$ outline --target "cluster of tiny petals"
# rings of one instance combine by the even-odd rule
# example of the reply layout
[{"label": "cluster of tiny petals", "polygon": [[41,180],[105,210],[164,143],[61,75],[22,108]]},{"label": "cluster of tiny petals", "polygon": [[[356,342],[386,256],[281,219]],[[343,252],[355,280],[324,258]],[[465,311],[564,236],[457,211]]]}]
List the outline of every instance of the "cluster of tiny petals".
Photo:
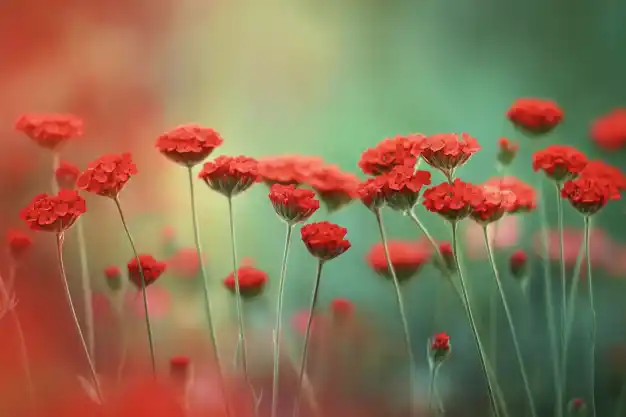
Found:
[{"label": "cluster of tiny petals", "polygon": [[419,148],[415,146],[425,136],[418,134],[404,136],[398,136],[391,138],[384,139],[375,146],[364,151],[358,163],[359,168],[367,175],[380,175],[389,172],[394,168],[398,166],[405,166],[414,167],[417,161],[418,153],[413,152],[414,148],[419,152]]},{"label": "cluster of tiny petals", "polygon": [[515,197],[514,204],[507,209],[508,214],[525,213],[529,212],[535,209],[537,205],[537,193],[533,187],[517,178],[512,176],[506,176],[504,177],[495,177],[485,182],[482,187],[486,189],[494,189],[503,192],[511,192]]},{"label": "cluster of tiny petals", "polygon": [[46,194],[37,195],[25,208],[21,210],[20,216],[27,224],[30,229],[35,230],[62,233],[74,224],[78,217],[86,212],[86,204],[84,199],[74,190],[60,190],[58,194],[53,196]]},{"label": "cluster of tiny petals", "polygon": [[212,189],[228,197],[236,195],[247,190],[255,183],[260,181],[258,166],[258,162],[256,159],[244,156],[220,156],[213,161],[205,163],[198,177],[203,180]]},{"label": "cluster of tiny petals", "polygon": [[461,220],[469,215],[471,211],[471,202],[476,196],[476,186],[465,182],[456,178],[452,184],[446,182],[430,188],[424,192],[422,203],[427,210],[440,215],[446,219],[455,222]]},{"label": "cluster of tiny petals", "polygon": [[291,184],[298,185],[305,183],[313,171],[324,165],[324,161],[318,157],[312,157],[296,155],[284,155],[260,159],[258,165],[259,174],[262,180],[269,185],[276,183],[287,185]]},{"label": "cluster of tiny petals", "polygon": [[69,139],[82,136],[84,132],[84,125],[82,119],[70,114],[24,114],[18,118],[15,124],[16,130],[23,132],[40,146],[51,150],[55,150]]},{"label": "cluster of tiny petals", "polygon": [[613,193],[619,193],[626,190],[626,177],[621,170],[602,161],[590,161],[580,174],[580,178],[591,178],[603,180],[611,189]]},{"label": "cluster of tiny petals", "polygon": [[[265,287],[268,281],[268,275],[263,271],[252,266],[242,266],[237,271],[237,276],[239,283],[240,294],[245,297],[251,297],[259,295]],[[226,288],[231,292],[236,293],[236,281],[234,272],[231,272],[224,280],[223,282]]]},{"label": "cluster of tiny petals", "polygon": [[116,198],[132,176],[136,175],[138,171],[130,153],[114,154],[102,156],[96,160],[89,163],[88,167],[79,177],[77,183],[77,187],[81,189],[98,195],[112,198]]},{"label": "cluster of tiny petals", "polygon": [[195,124],[185,124],[177,127],[159,136],[156,142],[156,148],[166,157],[179,164],[189,167],[193,166],[203,161],[218,147],[222,145],[223,140],[219,133],[211,128],[205,127]]},{"label": "cluster of tiny petals", "polygon": [[416,204],[421,190],[425,186],[431,184],[431,172],[419,170],[415,172],[412,167],[404,166],[398,166],[388,173],[381,176],[384,181],[382,187],[384,198],[387,204],[393,209],[401,211],[408,211]]},{"label": "cluster of tiny petals", "polygon": [[321,261],[327,261],[335,258],[347,251],[351,246],[350,242],[345,238],[347,234],[348,229],[326,221],[321,222],[311,223],[306,225],[301,228],[301,238],[310,253]]},{"label": "cluster of tiny petals", "polygon": [[466,133],[459,134],[449,133],[442,133],[426,137],[420,141],[415,145],[416,149],[427,163],[433,167],[441,171],[449,177],[453,170],[461,166],[475,153],[482,149],[475,138]]},{"label": "cluster of tiny petals", "polygon": [[584,153],[573,147],[565,145],[551,145],[542,150],[538,151],[533,154],[533,171],[544,171],[547,176],[554,181],[561,182],[576,178],[584,169],[589,161]]},{"label": "cluster of tiny petals", "polygon": [[385,178],[379,176],[379,177],[370,178],[360,184],[357,189],[358,196],[363,204],[369,209],[373,211],[380,209],[385,203],[385,196],[384,192]]},{"label": "cluster of tiny petals", "polygon": [[488,187],[474,187],[474,195],[471,201],[471,210],[470,217],[475,221],[484,225],[497,221],[507,212],[515,211],[515,202],[516,200],[514,192]]},{"label": "cluster of tiny petals", "polygon": [[617,200],[621,197],[619,192],[605,179],[589,177],[581,177],[576,179],[565,182],[561,190],[561,196],[569,200],[570,204],[583,215],[593,215],[606,205],[611,200]]},{"label": "cluster of tiny petals", "polygon": [[441,364],[449,355],[451,350],[450,337],[445,333],[438,333],[431,338],[429,348],[429,359],[432,365],[437,366]]},{"label": "cluster of tiny petals", "polygon": [[136,257],[132,259],[127,263],[128,277],[129,279],[137,288],[142,289],[142,271],[146,287],[154,283],[165,271],[167,266],[165,262],[158,261],[151,255],[141,254],[138,256],[139,262]]},{"label": "cluster of tiny petals", "polygon": [[318,210],[320,206],[319,201],[315,198],[315,194],[312,190],[298,188],[294,185],[289,185],[273,184],[269,193],[269,198],[278,216],[289,224],[293,224],[305,221],[314,213]]},{"label": "cluster of tiny petals", "polygon": [[513,103],[506,114],[509,120],[517,127],[528,133],[538,135],[546,133],[552,130],[562,122],[564,116],[564,112],[554,101],[536,98],[520,98]]},{"label": "cluster of tiny petals", "polygon": [[356,191],[360,180],[353,174],[342,171],[337,165],[323,164],[312,169],[308,176],[304,179],[303,183],[314,189],[330,211],[335,211],[358,196]]},{"label": "cluster of tiny petals", "polygon": [[56,182],[59,188],[70,189],[75,189],[78,178],[80,174],[80,169],[75,165],[69,162],[61,161],[58,167],[55,171],[55,176]]}]

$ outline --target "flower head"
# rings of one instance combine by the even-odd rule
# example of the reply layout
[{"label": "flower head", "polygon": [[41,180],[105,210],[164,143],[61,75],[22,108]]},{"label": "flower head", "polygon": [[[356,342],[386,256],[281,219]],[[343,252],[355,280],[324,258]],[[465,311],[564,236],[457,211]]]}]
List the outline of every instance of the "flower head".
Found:
[{"label": "flower head", "polygon": [[[243,297],[250,298],[258,296],[263,292],[268,280],[268,275],[262,270],[249,266],[242,266],[237,271],[237,275],[239,282],[240,293]],[[231,272],[223,281],[225,287],[233,293],[236,293],[236,284],[234,272]]]},{"label": "flower head", "polygon": [[431,338],[429,342],[429,361],[431,364],[431,366],[439,366],[449,355],[451,351],[450,337],[445,333],[438,333]]},{"label": "flower head", "polygon": [[[387,243],[390,261],[393,267],[397,277],[400,282],[404,282],[414,276],[421,268],[425,264],[431,259],[431,253],[430,246],[426,243],[422,241],[413,241],[389,240]],[[366,261],[373,270],[380,275],[387,278],[392,278],[391,272],[388,267],[383,244],[380,241],[372,246],[366,256]]]},{"label": "flower head", "polygon": [[180,355],[178,356],[174,356],[169,359],[170,373],[170,377],[174,379],[177,383],[186,384],[189,380],[191,364],[191,360],[188,356]]},{"label": "flower head", "polygon": [[343,171],[338,167],[334,165],[325,164],[312,169],[310,173],[304,182],[316,191],[320,199],[325,205],[328,211],[332,212],[337,210],[349,203],[356,197],[356,192],[359,182],[358,178],[354,175]]},{"label": "flower head", "polygon": [[337,322],[344,322],[352,317],[355,307],[353,302],[348,299],[342,298],[336,298],[331,301],[330,305],[330,309],[333,319]]},{"label": "flower head", "polygon": [[80,174],[79,168],[75,165],[71,163],[65,161],[61,161],[58,168],[55,171],[55,176],[56,182],[59,188],[66,189],[75,189],[78,178]]},{"label": "flower head", "polygon": [[521,250],[517,250],[509,257],[509,264],[511,275],[516,279],[521,281],[528,277],[528,257],[525,251]]},{"label": "flower head", "polygon": [[326,221],[321,222],[306,224],[301,229],[301,236],[304,243],[310,253],[321,261],[327,261],[335,258],[348,250],[351,246],[350,242],[346,239],[347,229]]},{"label": "flower head", "polygon": [[471,201],[471,210],[470,217],[475,221],[483,226],[501,219],[504,214],[511,211],[515,208],[515,195],[513,192],[489,187],[475,187],[475,192]]},{"label": "flower head", "polygon": [[111,198],[116,198],[133,175],[137,174],[137,168],[133,161],[131,153],[125,153],[118,155],[114,154],[102,156],[89,164],[87,169],[79,177],[77,183],[77,187],[88,192]]},{"label": "flower head", "polygon": [[122,274],[120,268],[116,266],[112,265],[105,268],[104,271],[104,275],[106,279],[106,283],[109,288],[113,291],[117,291],[121,289],[122,285],[122,280],[121,282]]},{"label": "flower head", "polygon": [[569,402],[568,407],[568,412],[570,417],[586,417],[588,414],[588,408],[586,402],[581,398],[574,398]]},{"label": "flower head", "polygon": [[398,166],[388,173],[381,176],[384,181],[383,191],[386,203],[393,209],[403,212],[407,212],[411,210],[417,202],[422,187],[431,184],[431,176],[430,172],[421,170],[415,171],[411,167]]},{"label": "flower head", "polygon": [[370,210],[375,211],[383,207],[385,203],[385,193],[384,195],[385,178],[379,176],[379,177],[370,178],[357,186],[357,193],[362,203]]},{"label": "flower head", "polygon": [[609,200],[617,200],[621,197],[619,192],[606,179],[590,177],[583,177],[565,182],[561,190],[561,196],[569,200],[572,206],[582,214],[586,216],[593,215],[606,205]]},{"label": "flower head", "polygon": [[434,258],[435,266],[446,275],[456,272],[456,263],[454,255],[454,251],[450,242],[444,241],[439,243],[438,247],[441,258],[438,256]]},{"label": "flower head", "polygon": [[286,155],[260,159],[258,166],[259,174],[264,182],[270,186],[276,183],[287,185],[293,184],[297,186],[304,183],[315,169],[324,165],[323,159],[318,157],[314,157],[295,155]]},{"label": "flower head", "polygon": [[462,220],[470,214],[471,210],[471,203],[476,196],[477,191],[475,186],[464,182],[456,178],[452,184],[446,182],[430,188],[424,192],[423,201],[424,207],[431,212],[439,214],[449,221],[456,222]]},{"label": "flower head", "polygon": [[519,145],[517,143],[513,142],[507,138],[503,137],[498,140],[498,152],[497,159],[499,163],[503,166],[509,166],[515,158],[519,149]]},{"label": "flower head", "polygon": [[32,238],[26,233],[20,230],[16,229],[12,229],[7,232],[6,236],[9,253],[14,260],[20,259],[21,257],[29,251],[33,244]]},{"label": "flower head", "polygon": [[499,190],[504,193],[508,192],[512,193],[515,197],[513,204],[507,208],[508,214],[524,213],[532,211],[536,208],[537,200],[537,194],[534,188],[515,177],[510,176],[508,177],[496,177],[489,180],[482,184],[482,188]]},{"label": "flower head", "polygon": [[315,193],[309,190],[296,188],[296,185],[289,185],[273,184],[269,193],[269,198],[278,216],[290,225],[297,223],[306,221],[313,213],[319,209],[319,202],[315,197]]},{"label": "flower head", "polygon": [[588,163],[580,174],[579,178],[590,178],[599,179],[605,181],[606,185],[611,188],[611,192],[615,194],[621,193],[622,191],[626,190],[626,177],[621,170],[601,161],[589,161]]},{"label": "flower head", "polygon": [[389,172],[394,168],[398,166],[406,166],[414,169],[419,153],[412,152],[414,147],[423,137],[423,135],[409,135],[407,136],[397,136],[393,138],[387,138],[380,142],[374,147],[364,151],[358,163],[359,168],[366,174],[375,176]]},{"label": "flower head", "polygon": [[35,230],[54,232],[60,234],[72,226],[79,216],[86,212],[86,204],[84,199],[74,190],[60,190],[58,194],[53,196],[46,194],[37,195],[25,208],[21,210],[20,216],[26,222],[30,229]]},{"label": "flower head", "polygon": [[455,169],[461,166],[475,153],[481,149],[476,139],[466,133],[459,134],[449,133],[442,133],[429,136],[418,142],[415,146],[416,151],[420,152],[423,159],[430,165],[439,170],[449,179],[453,176]]},{"label": "flower head", "polygon": [[249,189],[252,185],[260,180],[258,172],[258,163],[255,159],[244,156],[237,156],[233,157],[227,156],[220,156],[213,161],[205,163],[198,176],[212,189],[227,197],[231,197],[239,194]]},{"label": "flower head", "polygon": [[127,265],[129,280],[139,289],[143,288],[143,282],[141,273],[143,270],[143,276],[145,280],[145,285],[146,287],[154,283],[163,273],[166,269],[166,263],[157,261],[152,255],[142,254],[138,256],[139,261],[135,258],[131,259]]},{"label": "flower head", "polygon": [[617,150],[623,148],[626,143],[626,108],[617,108],[595,120],[591,127],[590,135],[597,145],[606,150]]},{"label": "flower head", "polygon": [[548,133],[561,123],[565,114],[554,101],[535,98],[520,98],[514,102],[506,113],[507,117],[514,125],[528,134],[537,135]]},{"label": "flower head", "polygon": [[83,135],[83,121],[79,118],[73,115],[65,114],[24,114],[18,118],[15,124],[16,130],[23,132],[40,146],[54,151],[69,139],[79,137]]},{"label": "flower head", "polygon": [[574,178],[580,174],[586,166],[588,161],[585,154],[573,147],[565,145],[551,145],[542,150],[538,151],[533,154],[533,170],[536,171],[542,170],[551,179],[557,182],[563,182]]},{"label": "flower head", "polygon": [[185,124],[177,127],[159,136],[156,142],[156,147],[164,156],[177,163],[187,167],[191,167],[203,161],[218,147],[224,142],[219,133],[212,129],[194,124]]}]

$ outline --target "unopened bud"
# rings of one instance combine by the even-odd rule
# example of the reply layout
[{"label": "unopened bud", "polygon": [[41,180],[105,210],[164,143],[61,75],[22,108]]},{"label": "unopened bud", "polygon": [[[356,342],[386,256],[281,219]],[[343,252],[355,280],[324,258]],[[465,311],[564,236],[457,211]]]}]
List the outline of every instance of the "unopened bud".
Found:
[{"label": "unopened bud", "polygon": [[440,365],[449,355],[451,351],[450,337],[445,333],[438,333],[429,340],[428,351],[429,362],[432,367],[436,367]]},{"label": "unopened bud", "polygon": [[55,171],[55,178],[58,186],[62,189],[75,189],[78,178],[80,174],[80,169],[73,164],[65,161],[61,161],[59,167]]},{"label": "unopened bud", "polygon": [[121,289],[122,285],[122,281],[121,276],[122,274],[120,268],[116,266],[110,266],[104,269],[104,273],[106,280],[107,285],[111,291],[117,291]]},{"label": "unopened bud", "polygon": [[456,273],[456,262],[454,256],[454,252],[452,246],[449,242],[441,242],[439,245],[439,252],[441,256],[435,256],[435,266],[446,275]]},{"label": "unopened bud", "polygon": [[511,141],[507,138],[502,137],[504,138],[500,138],[498,142],[499,152],[497,156],[498,162],[503,166],[509,166],[515,158],[517,154],[519,148],[518,144]]},{"label": "unopened bud", "polygon": [[17,260],[22,257],[25,253],[29,251],[33,244],[33,240],[29,235],[22,231],[18,230],[10,230],[7,234],[7,242],[9,249],[10,254],[13,260]]},{"label": "unopened bud", "polygon": [[568,405],[568,412],[569,416],[574,417],[586,417],[588,414],[588,408],[586,402],[581,398],[573,398]]}]

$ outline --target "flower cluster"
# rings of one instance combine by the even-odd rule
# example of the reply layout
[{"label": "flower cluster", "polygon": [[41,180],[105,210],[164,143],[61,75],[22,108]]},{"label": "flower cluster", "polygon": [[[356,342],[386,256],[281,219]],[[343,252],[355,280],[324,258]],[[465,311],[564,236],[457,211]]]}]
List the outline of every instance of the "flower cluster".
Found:
[{"label": "flower cluster", "polygon": [[315,197],[315,193],[309,190],[296,188],[296,185],[289,185],[273,184],[269,193],[269,198],[278,216],[290,225],[305,221],[314,213],[319,209],[319,202]]},{"label": "flower cluster", "polygon": [[321,165],[312,171],[306,180],[306,184],[315,190],[321,200],[329,211],[336,211],[353,200],[357,195],[357,189],[359,182],[358,177],[352,174],[344,172],[338,167],[334,165]]},{"label": "flower cluster", "polygon": [[509,214],[526,213],[535,209],[537,205],[537,194],[534,188],[528,184],[525,183],[516,177],[508,176],[505,177],[493,178],[482,184],[482,188],[499,190],[503,193],[509,192],[513,194],[515,198],[514,202],[507,210]]},{"label": "flower cluster", "polygon": [[83,120],[73,115],[65,114],[26,114],[19,117],[15,124],[15,128],[25,134],[40,146],[54,151],[70,139],[82,136],[84,132]]},{"label": "flower cluster", "polygon": [[472,210],[471,203],[480,193],[476,186],[465,182],[459,179],[455,179],[453,183],[443,183],[425,190],[423,198],[423,205],[429,211],[440,215],[451,222],[457,222],[469,216]]},{"label": "flower cluster", "polygon": [[[387,247],[389,254],[389,259],[399,281],[402,282],[406,281],[417,274],[423,265],[429,262],[432,252],[428,242],[416,241],[391,240],[387,242]],[[371,247],[366,256],[366,260],[369,265],[375,272],[384,277],[391,279],[392,275],[388,267],[387,261],[383,244],[380,242]]]},{"label": "flower cluster", "polygon": [[58,187],[64,189],[75,189],[80,172],[79,168],[73,164],[65,161],[61,161],[58,168],[55,171],[55,177]]},{"label": "flower cluster", "polygon": [[417,134],[416,135],[400,136],[384,139],[375,146],[364,151],[358,163],[359,168],[366,174],[375,176],[390,172],[393,169],[398,166],[405,166],[410,168],[414,168],[417,161],[417,155],[413,152],[413,148],[419,151],[419,147],[416,147],[425,136]]},{"label": "flower cluster", "polygon": [[403,166],[398,166],[388,173],[381,176],[382,182],[382,190],[385,201],[390,208],[403,212],[407,212],[411,210],[417,202],[421,189],[425,186],[431,184],[431,176],[430,172],[421,170],[415,171],[411,167]]},{"label": "flower cluster", "polygon": [[260,177],[258,173],[258,163],[255,159],[244,156],[237,156],[233,157],[227,156],[220,156],[213,161],[205,163],[201,171],[198,176],[201,179],[212,189],[227,197],[231,197],[237,195],[251,187],[256,182],[260,181]]},{"label": "flower cluster", "polygon": [[79,177],[77,183],[77,187],[88,192],[111,198],[116,199],[131,177],[138,173],[137,168],[133,161],[130,153],[124,153],[119,155],[114,154],[102,156],[94,161],[89,163],[88,167]]},{"label": "flower cluster", "polygon": [[607,204],[611,200],[616,200],[620,199],[620,194],[610,182],[604,179],[591,177],[583,177],[565,182],[561,190],[561,196],[569,200],[572,206],[581,213],[586,216],[593,215]]},{"label": "flower cluster", "polygon": [[[268,280],[268,275],[263,271],[251,266],[242,266],[237,271],[237,277],[239,281],[240,294],[244,297],[254,297],[260,295],[265,287]],[[234,272],[231,272],[223,281],[225,287],[233,293],[236,291],[236,284]]]},{"label": "flower cluster", "polygon": [[474,195],[470,202],[471,210],[470,217],[479,224],[485,225],[497,221],[506,213],[516,210],[516,198],[514,192],[488,187],[476,187]]},{"label": "flower cluster", "polygon": [[12,259],[17,260],[23,257],[25,253],[29,251],[33,244],[33,240],[30,235],[20,230],[13,229],[8,231],[6,238],[7,245],[9,249],[9,254],[11,255]]},{"label": "flower cluster", "polygon": [[321,261],[327,261],[333,259],[347,251],[351,247],[351,243],[345,238],[347,234],[347,229],[326,221],[321,222],[311,223],[306,225],[301,228],[301,234],[302,240],[310,253]]},{"label": "flower cluster", "polygon": [[35,230],[53,232],[60,234],[72,226],[79,217],[86,212],[86,205],[85,201],[76,191],[70,190],[60,190],[58,194],[53,196],[46,194],[39,194],[21,211],[20,216],[27,224],[30,229]]},{"label": "flower cluster", "polygon": [[296,155],[283,155],[260,159],[258,165],[259,174],[264,182],[270,186],[276,183],[286,185],[299,185],[306,184],[313,172],[319,168],[324,167],[324,162],[321,158]]},{"label": "flower cluster", "polygon": [[579,175],[587,165],[587,158],[585,154],[573,147],[565,145],[551,145],[544,149],[533,154],[533,162],[532,166],[534,171],[542,171],[551,179],[559,183],[572,179]]},{"label": "flower cluster", "polygon": [[424,160],[434,168],[440,170],[449,181],[452,177],[456,169],[466,163],[473,154],[480,150],[480,146],[475,138],[466,133],[459,134],[447,133],[442,133],[426,137],[414,146],[415,152],[419,153]]},{"label": "flower cluster", "polygon": [[564,116],[564,112],[554,101],[535,98],[520,98],[513,103],[506,114],[509,120],[517,127],[527,133],[534,135],[539,135],[547,133],[552,130],[562,122]]},{"label": "flower cluster", "polygon": [[159,136],[156,142],[156,147],[164,156],[177,163],[187,167],[193,166],[203,161],[218,147],[223,143],[223,139],[215,130],[195,124],[188,124],[179,126]]},{"label": "flower cluster", "polygon": [[[166,270],[166,263],[158,261],[151,255],[145,254],[139,254],[138,258],[133,258],[127,263],[128,279],[139,289],[143,288],[144,280],[146,287],[154,283]],[[143,280],[142,277],[142,272],[143,274]]]}]

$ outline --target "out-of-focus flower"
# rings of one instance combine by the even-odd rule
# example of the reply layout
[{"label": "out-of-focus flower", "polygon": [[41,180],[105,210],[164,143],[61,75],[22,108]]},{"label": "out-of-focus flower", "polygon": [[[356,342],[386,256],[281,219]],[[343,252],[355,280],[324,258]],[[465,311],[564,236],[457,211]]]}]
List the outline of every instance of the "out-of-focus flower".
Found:
[{"label": "out-of-focus flower", "polygon": [[492,223],[501,219],[504,214],[512,210],[515,206],[515,194],[509,191],[487,187],[475,187],[475,192],[473,197],[470,202],[471,209],[470,216],[476,222],[483,226]]},{"label": "out-of-focus flower", "polygon": [[200,260],[196,248],[180,248],[166,261],[168,270],[173,274],[182,278],[189,278],[191,279],[197,277],[200,272],[201,265],[200,264]]},{"label": "out-of-focus flower", "polygon": [[155,282],[163,273],[166,269],[166,263],[158,261],[151,255],[145,254],[138,255],[139,261],[135,257],[130,260],[127,265],[129,279],[137,288],[142,289],[142,278],[140,270],[140,265],[144,275],[145,283],[146,287]]},{"label": "out-of-focus flower", "polygon": [[533,162],[532,166],[534,171],[542,171],[551,179],[557,182],[563,182],[577,177],[583,170],[586,166],[588,161],[584,153],[573,147],[565,145],[551,145],[533,154]]},{"label": "out-of-focus flower", "polygon": [[331,301],[330,305],[330,309],[333,319],[338,322],[343,322],[350,319],[354,313],[355,307],[353,302],[348,299],[344,298],[336,298]]},{"label": "out-of-focus flower", "polygon": [[626,177],[621,170],[602,161],[589,161],[583,170],[580,174],[579,178],[590,178],[603,180],[610,189],[612,194],[617,194],[625,190],[626,190]]},{"label": "out-of-focus flower", "polygon": [[512,277],[519,281],[528,278],[528,257],[525,251],[520,249],[512,253],[509,259],[509,269]]},{"label": "out-of-focus flower", "polygon": [[186,167],[191,167],[203,161],[218,147],[222,145],[223,141],[219,133],[212,129],[195,124],[185,124],[177,127],[159,136],[156,142],[156,147],[164,156],[177,163]]},{"label": "out-of-focus flower", "polygon": [[302,240],[310,253],[321,261],[326,261],[334,259],[348,250],[351,246],[350,242],[346,239],[347,229],[326,221],[304,225],[301,229],[301,234]]},{"label": "out-of-focus flower", "polygon": [[212,189],[227,197],[231,197],[247,190],[255,183],[261,180],[258,171],[258,163],[255,159],[244,156],[237,156],[233,157],[227,156],[220,156],[213,161],[205,163],[201,171],[198,176],[201,179]]},{"label": "out-of-focus flower", "polygon": [[499,189],[503,192],[512,192],[515,197],[515,203],[506,211],[510,214],[523,213],[529,212],[535,209],[537,204],[537,194],[534,188],[520,180],[516,177],[508,176],[506,177],[494,177],[482,184],[483,187]]},{"label": "out-of-focus flower", "polygon": [[35,197],[20,213],[21,218],[26,222],[30,229],[35,230],[61,233],[71,227],[78,218],[78,217],[86,212],[86,204],[84,199],[74,190],[60,190],[56,196],[51,196],[47,194],[41,194]]},{"label": "out-of-focus flower", "polygon": [[362,203],[370,210],[375,211],[383,207],[385,200],[384,190],[385,180],[382,176],[368,179],[360,184],[357,189],[357,193]]},{"label": "out-of-focus flower", "polygon": [[16,229],[12,229],[7,232],[6,239],[9,253],[14,260],[17,260],[21,258],[29,251],[33,244],[32,238],[26,233],[20,230]]},{"label": "out-of-focus flower", "polygon": [[170,368],[170,377],[178,383],[185,385],[184,384],[188,383],[190,374],[191,361],[188,356],[179,355],[170,358],[169,362]]},{"label": "out-of-focus flower", "polygon": [[315,197],[315,192],[305,189],[299,189],[294,185],[273,184],[269,193],[269,198],[278,216],[290,225],[305,221],[319,209],[319,202]]},{"label": "out-of-focus flower", "polygon": [[520,98],[513,103],[506,114],[507,118],[518,128],[526,133],[533,135],[541,135],[549,132],[561,123],[564,117],[564,113],[560,107],[554,101],[537,98]]},{"label": "out-of-focus flower", "polygon": [[[170,313],[172,305],[172,296],[169,291],[159,286],[151,286],[146,289],[146,295],[148,302],[148,312],[150,319],[158,319],[166,317]],[[140,291],[136,293],[130,292],[127,293],[125,303],[134,316],[140,318],[145,318],[145,307],[143,302],[143,298]]]},{"label": "out-of-focus flower", "polygon": [[121,289],[122,285],[122,273],[119,267],[115,266],[109,266],[104,269],[104,275],[106,279],[106,283],[109,288],[113,291],[117,291]]},{"label": "out-of-focus flower", "polygon": [[602,148],[609,151],[621,149],[626,145],[626,108],[617,108],[595,120],[592,125],[590,131],[590,136],[595,143]]},{"label": "out-of-focus flower", "polygon": [[343,171],[338,167],[334,165],[323,165],[313,168],[304,182],[316,191],[320,199],[329,211],[336,211],[357,197],[357,188],[360,180],[354,175]]},{"label": "out-of-focus flower", "polygon": [[570,417],[586,417],[588,414],[588,408],[586,402],[581,398],[574,398],[569,402],[568,407],[568,413]]},{"label": "out-of-focus flower", "polygon": [[55,150],[69,139],[79,137],[83,135],[83,121],[79,118],[73,115],[65,114],[24,114],[18,118],[15,124],[15,128],[19,131],[23,132],[40,146],[51,150]]},{"label": "out-of-focus flower", "polygon": [[429,360],[432,366],[439,366],[449,355],[451,351],[450,337],[445,333],[438,333],[432,337],[429,341]]},{"label": "out-of-focus flower", "polygon": [[414,171],[414,168],[403,166],[398,166],[388,173],[380,176],[383,180],[383,192],[386,203],[391,208],[403,212],[407,212],[413,209],[418,200],[421,189],[425,186],[431,184],[431,174],[427,171]]},{"label": "out-of-focus flower", "polygon": [[419,141],[415,146],[415,152],[419,152],[424,160],[434,168],[438,169],[445,175],[448,180],[452,180],[455,170],[467,162],[471,156],[481,149],[480,146],[475,138],[466,133],[459,134],[449,133],[442,133],[426,137]]},{"label": "out-of-focus flower", "polygon": [[447,241],[438,243],[439,251],[441,255],[442,260],[438,256],[433,258],[435,262],[435,266],[441,271],[447,275],[448,274],[456,272],[456,263],[453,249],[451,243]]},{"label": "out-of-focus flower", "polygon": [[[375,176],[389,172],[394,168],[398,166],[405,166],[410,168],[414,168],[419,154],[419,147],[414,147],[424,136],[419,134],[404,136],[398,136],[391,138],[384,139],[375,146],[364,151],[358,163],[359,168],[366,174]],[[411,152],[414,148],[417,152]]]},{"label": "out-of-focus flower", "polygon": [[314,157],[295,155],[284,155],[260,159],[258,164],[259,174],[262,180],[270,186],[276,183],[286,185],[292,184],[297,185],[304,183],[315,169],[324,165],[323,160],[318,157]]},{"label": "out-of-focus flower", "polygon": [[[611,240],[603,230],[594,228],[590,232],[590,239],[593,243],[590,248],[591,254],[591,261],[594,266],[601,266],[606,264],[612,262],[611,255],[613,244]],[[574,229],[566,228],[563,233],[564,237],[564,255],[566,265],[570,266],[574,265],[583,243],[583,231],[579,229]],[[549,259],[557,261],[560,259],[560,240],[558,230],[548,230],[548,255]],[[544,254],[541,232],[539,232],[535,235],[534,244],[535,253],[540,256]]]},{"label": "out-of-focus flower", "polygon": [[430,188],[425,191],[423,197],[423,205],[427,210],[440,215],[451,222],[456,222],[461,220],[468,216],[471,211],[471,207],[470,203],[476,194],[476,186],[462,181],[456,178],[452,184],[446,182]]},{"label": "out-of-focus flower", "polygon": [[499,163],[503,166],[509,166],[515,158],[519,149],[519,145],[517,143],[513,142],[507,138],[503,137],[498,140],[498,150],[497,159]]},{"label": "out-of-focus flower", "polygon": [[[414,276],[421,268],[425,264],[430,260],[432,252],[428,242],[420,241],[412,241],[390,240],[387,243],[390,261],[393,267],[399,281],[403,282]],[[366,256],[366,260],[370,267],[377,273],[387,278],[391,278],[392,276],[387,265],[384,248],[382,242],[373,245],[368,252]]]},{"label": "out-of-focus flower", "polygon": [[[514,247],[518,244],[520,237],[520,219],[516,216],[504,216],[493,226],[488,228],[488,237],[492,243],[494,248],[502,249]],[[474,222],[469,222],[466,226],[465,230],[466,248],[465,252],[468,257],[472,259],[487,259],[487,253],[484,241],[484,231],[482,225]]]},{"label": "out-of-focus flower", "polygon": [[589,177],[585,178],[580,178],[565,182],[561,190],[561,196],[567,199],[573,207],[583,215],[588,216],[595,214],[611,200],[617,200],[621,198],[620,194],[616,190],[617,188],[608,181],[598,178]]},{"label": "out-of-focus flower", "polygon": [[138,173],[137,168],[133,161],[131,153],[124,153],[119,155],[112,154],[102,156],[89,164],[87,169],[78,177],[77,187],[88,192],[115,199],[133,175]]},{"label": "out-of-focus flower", "polygon": [[61,161],[58,168],[55,171],[55,178],[58,186],[62,189],[75,189],[78,178],[80,174],[80,169],[75,165],[66,161]]},{"label": "out-of-focus flower", "polygon": [[[263,292],[268,280],[268,275],[263,271],[251,266],[242,266],[237,271],[237,275],[239,282],[240,293],[242,297],[251,298],[258,296]],[[236,290],[235,272],[231,272],[224,280],[223,282],[226,288],[234,294]]]}]

